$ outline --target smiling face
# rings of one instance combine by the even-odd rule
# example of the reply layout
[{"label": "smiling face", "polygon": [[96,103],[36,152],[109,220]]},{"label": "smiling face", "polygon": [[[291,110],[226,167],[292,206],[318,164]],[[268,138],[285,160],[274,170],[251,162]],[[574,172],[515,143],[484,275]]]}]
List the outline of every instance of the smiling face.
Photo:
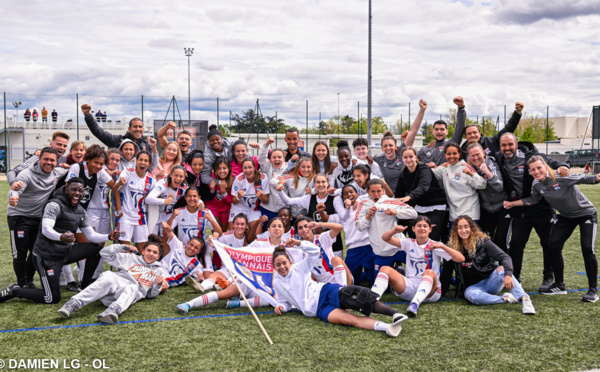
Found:
[{"label": "smiling face", "polygon": [[432,230],[431,226],[425,221],[421,220],[416,223],[412,228],[418,240],[422,241],[423,240],[427,240]]},{"label": "smiling face", "polygon": [[445,124],[435,124],[433,128],[433,135],[435,139],[435,140],[439,142],[445,140],[448,134],[448,130]]},{"label": "smiling face", "polygon": [[72,157],[75,162],[81,162],[83,159],[86,150],[84,145],[80,145],[72,149],[70,153]]},{"label": "smiling face", "polygon": [[191,167],[194,173],[196,174],[200,174],[204,166],[204,159],[202,158],[193,158],[192,160]]},{"label": "smiling face", "polygon": [[111,170],[115,170],[119,164],[121,157],[121,155],[116,153],[110,153],[108,159],[108,168]]},{"label": "smiling face", "polygon": [[388,159],[390,159],[394,158],[396,153],[397,147],[395,140],[391,139],[385,139],[382,143],[382,149],[385,155]]},{"label": "smiling face", "polygon": [[278,217],[283,221],[284,229],[287,231],[291,226],[292,215],[289,209],[281,209],[278,213]]},{"label": "smiling face", "polygon": [[450,147],[446,148],[445,153],[446,159],[449,164],[454,165],[458,163],[460,159],[460,153],[458,148],[453,146],[448,146]]},{"label": "smiling face", "polygon": [[313,231],[308,228],[308,221],[299,221],[297,225],[297,232],[303,240],[311,241],[312,242],[314,236],[313,235]]},{"label": "smiling face", "polygon": [[364,160],[367,158],[368,152],[368,147],[364,145],[359,145],[355,147],[354,146],[354,151],[358,159]]},{"label": "smiling face", "polygon": [[299,165],[299,171],[301,176],[303,177],[307,177],[311,174],[312,170],[312,165],[310,161],[308,160],[303,160]]},{"label": "smiling face", "polygon": [[177,142],[182,152],[185,153],[189,150],[192,144],[192,137],[185,133],[181,133],[177,139]]},{"label": "smiling face", "polygon": [[285,141],[288,147],[288,151],[293,154],[297,153],[298,147],[299,136],[297,132],[286,132]]},{"label": "smiling face", "polygon": [[80,200],[83,196],[84,189],[84,185],[82,183],[76,182],[72,182],[67,185],[65,189],[65,193],[67,197],[67,199],[71,204],[72,206],[76,206],[79,202]]},{"label": "smiling face", "polygon": [[468,154],[469,158],[469,159],[472,163],[474,165],[478,167],[482,164],[484,163],[485,159],[484,153],[480,147],[475,146],[470,149]]},{"label": "smiling face", "polygon": [[410,169],[413,169],[417,164],[417,158],[416,154],[413,150],[409,149],[402,153],[402,160],[405,165],[406,166]]},{"label": "smiling face", "polygon": [[190,190],[186,193],[185,198],[188,208],[190,208],[190,207],[194,209],[196,208],[200,199],[197,190]]},{"label": "smiling face", "polygon": [[282,151],[276,150],[271,153],[270,160],[275,169],[280,169],[283,165],[285,161],[285,157]]},{"label": "smiling face", "polygon": [[142,154],[136,158],[136,171],[139,175],[144,174],[150,165],[150,157],[146,154]]},{"label": "smiling face", "polygon": [[366,186],[366,185],[368,181],[367,178],[368,176],[360,170],[358,169],[354,169],[353,172],[354,180],[358,186],[365,190]]},{"label": "smiling face", "polygon": [[99,172],[103,169],[105,161],[105,157],[97,157],[92,159],[87,162],[88,168],[89,173],[94,174],[98,173]]},{"label": "smiling face", "polygon": [[143,122],[140,120],[135,120],[133,121],[132,121],[130,126],[129,128],[129,132],[135,140],[138,140],[143,136],[144,130]]},{"label": "smiling face", "polygon": [[327,190],[329,186],[328,178],[322,175],[319,175],[314,178],[314,182],[315,186],[316,189],[319,194],[327,193]]},{"label": "smiling face", "polygon": [[383,185],[375,184],[369,187],[368,192],[369,197],[375,202],[377,202],[384,194],[384,190],[382,186]]},{"label": "smiling face", "polygon": [[240,217],[233,219],[233,225],[234,235],[239,238],[243,237],[245,235],[248,225],[245,218],[241,217]]},{"label": "smiling face", "polygon": [[242,165],[242,170],[246,178],[250,181],[254,180],[255,172],[255,166],[254,162],[252,160],[248,161],[244,161]]},{"label": "smiling face", "polygon": [[321,144],[320,144],[316,146],[314,150],[314,153],[319,162],[323,162],[329,153],[328,149],[325,145]]},{"label": "smiling face", "polygon": [[517,153],[517,142],[514,137],[509,135],[506,135],[501,137],[500,144],[501,151],[508,160],[512,159]]},{"label": "smiling face", "polygon": [[477,126],[473,125],[465,129],[465,135],[468,143],[469,142],[479,142],[479,141],[481,137],[481,132],[480,134],[479,129]]},{"label": "smiling face", "polygon": [[289,273],[291,267],[291,263],[287,256],[282,254],[276,257],[273,264],[278,274],[284,277]]},{"label": "smiling face", "polygon": [[348,168],[351,164],[352,157],[350,152],[348,149],[344,149],[338,152],[338,159],[343,168]]},{"label": "smiling face", "polygon": [[344,200],[350,200],[354,206],[354,204],[358,196],[357,192],[351,187],[344,187],[342,195]]},{"label": "smiling face", "polygon": [[240,163],[246,158],[248,154],[248,150],[246,146],[243,144],[238,144],[234,147],[233,152],[235,157],[238,163]]},{"label": "smiling face", "polygon": [[460,238],[464,241],[466,241],[470,238],[471,234],[471,228],[467,220],[465,219],[461,219],[456,222],[457,226],[457,233]]},{"label": "smiling face", "polygon": [[201,252],[202,248],[202,244],[196,239],[191,239],[185,248],[185,255],[188,257],[193,257],[197,255]]},{"label": "smiling face", "polygon": [[175,189],[181,186],[185,179],[185,173],[183,169],[177,168],[178,169],[173,169],[170,175],[171,181],[170,187],[174,189]]},{"label": "smiling face", "polygon": [[228,178],[230,172],[227,164],[223,162],[221,162],[218,166],[217,172],[216,176],[221,180],[224,180]]},{"label": "smiling face", "polygon": [[68,147],[68,140],[65,138],[57,136],[49,145],[50,147],[54,148],[57,152],[59,157],[63,155],[66,151]]},{"label": "smiling face", "polygon": [[209,138],[209,145],[215,152],[220,153],[223,151],[222,142],[222,137],[218,135],[214,135]]},{"label": "smiling face", "polygon": [[171,161],[171,162],[175,160],[178,154],[178,145],[174,143],[168,143],[170,144],[166,147],[165,152],[167,161]]},{"label": "smiling face", "polygon": [[545,181],[547,177],[547,173],[548,171],[546,165],[542,163],[543,162],[538,160],[533,162],[529,164],[529,168],[530,172],[534,179],[535,179],[541,182]]},{"label": "smiling face", "polygon": [[148,264],[150,264],[156,262],[160,257],[160,251],[159,247],[154,244],[150,244],[144,248],[141,253],[143,260]]},{"label": "smiling face", "polygon": [[126,143],[121,147],[121,151],[123,155],[123,156],[127,161],[131,161],[133,158],[135,154],[135,145],[132,143]]},{"label": "smiling face", "polygon": [[39,165],[42,171],[46,173],[50,173],[56,167],[57,161],[56,155],[48,152],[44,152],[39,160]]}]

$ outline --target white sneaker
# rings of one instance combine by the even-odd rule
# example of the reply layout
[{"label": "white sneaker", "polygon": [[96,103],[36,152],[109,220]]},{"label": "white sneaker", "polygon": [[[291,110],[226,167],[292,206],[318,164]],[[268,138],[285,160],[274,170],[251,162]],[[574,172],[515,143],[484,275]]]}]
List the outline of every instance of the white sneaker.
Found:
[{"label": "white sneaker", "polygon": [[533,315],[537,313],[536,312],[531,300],[529,296],[524,296],[522,299],[522,310],[523,314],[529,315]]},{"label": "white sneaker", "polygon": [[508,292],[504,293],[503,297],[505,301],[505,302],[510,303],[515,303],[519,302],[517,300],[511,292]]},{"label": "white sneaker", "polygon": [[408,317],[404,314],[400,313],[396,313],[393,317],[393,323],[388,326],[386,330],[386,334],[391,337],[398,337],[402,329],[402,323],[408,319]]}]

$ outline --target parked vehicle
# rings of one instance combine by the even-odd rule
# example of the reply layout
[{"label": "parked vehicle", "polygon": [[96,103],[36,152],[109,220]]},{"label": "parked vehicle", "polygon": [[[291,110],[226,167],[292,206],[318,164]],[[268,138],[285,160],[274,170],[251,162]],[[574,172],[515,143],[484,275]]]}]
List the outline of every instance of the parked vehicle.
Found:
[{"label": "parked vehicle", "polygon": [[583,149],[581,150],[573,150],[569,155],[566,160],[567,164],[572,167],[580,167],[585,166],[588,162],[593,161],[599,161],[598,151],[589,149]]}]

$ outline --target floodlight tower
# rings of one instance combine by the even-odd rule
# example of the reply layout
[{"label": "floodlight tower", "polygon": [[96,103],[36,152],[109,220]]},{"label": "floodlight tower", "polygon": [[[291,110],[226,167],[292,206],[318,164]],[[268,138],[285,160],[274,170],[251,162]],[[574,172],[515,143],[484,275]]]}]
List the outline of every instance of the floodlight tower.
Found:
[{"label": "floodlight tower", "polygon": [[194,48],[184,48],[185,55],[188,57],[188,119],[189,121],[188,126],[191,121],[191,99],[190,78],[190,58],[193,54]]},{"label": "floodlight tower", "polygon": [[17,102],[12,102],[12,103],[16,110],[15,125],[16,127],[16,122],[18,119],[18,110],[19,106],[23,103],[19,101]]},{"label": "floodlight tower", "polygon": [[372,117],[371,108],[372,104],[371,99],[372,65],[371,47],[372,39],[372,19],[371,4],[371,0],[369,0],[368,29],[368,89],[367,116],[367,120],[368,142],[370,147],[372,144]]}]

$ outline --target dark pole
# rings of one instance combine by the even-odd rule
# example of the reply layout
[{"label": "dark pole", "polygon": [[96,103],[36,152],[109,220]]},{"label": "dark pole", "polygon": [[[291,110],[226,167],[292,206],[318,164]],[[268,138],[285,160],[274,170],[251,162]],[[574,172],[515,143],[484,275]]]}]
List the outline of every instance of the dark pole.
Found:
[{"label": "dark pole", "polygon": [[79,116],[78,111],[79,106],[78,101],[78,93],[76,93],[76,114],[77,122],[76,120],[77,130],[77,140],[79,140]]},{"label": "dark pole", "polygon": [[184,48],[185,55],[188,57],[188,126],[191,121],[191,97],[190,78],[190,58],[193,54],[194,48]]},{"label": "dark pole", "polygon": [[369,0],[368,26],[368,87],[367,118],[367,136],[369,146],[373,145],[372,144],[372,98],[371,94],[372,74],[372,49],[371,43],[372,23],[371,0]]},{"label": "dark pole", "polygon": [[547,106],[547,112],[546,129],[546,155],[548,155],[548,149],[549,131],[549,106]]}]

